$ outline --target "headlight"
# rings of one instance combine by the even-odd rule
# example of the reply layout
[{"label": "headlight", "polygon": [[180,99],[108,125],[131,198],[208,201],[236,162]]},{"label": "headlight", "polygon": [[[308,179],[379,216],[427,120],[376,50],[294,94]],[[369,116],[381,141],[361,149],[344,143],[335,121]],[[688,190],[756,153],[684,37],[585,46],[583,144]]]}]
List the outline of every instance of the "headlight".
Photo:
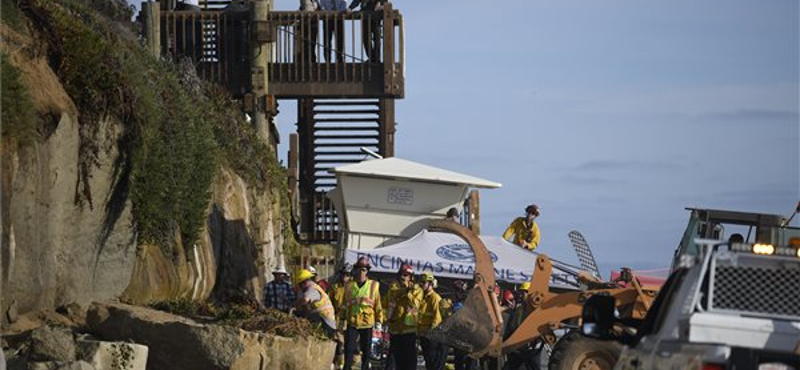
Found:
[{"label": "headlight", "polygon": [[762,244],[758,243],[760,244],[754,244],[752,248],[753,252],[753,253],[765,255],[771,255],[775,253],[775,248],[773,245],[767,244]]}]

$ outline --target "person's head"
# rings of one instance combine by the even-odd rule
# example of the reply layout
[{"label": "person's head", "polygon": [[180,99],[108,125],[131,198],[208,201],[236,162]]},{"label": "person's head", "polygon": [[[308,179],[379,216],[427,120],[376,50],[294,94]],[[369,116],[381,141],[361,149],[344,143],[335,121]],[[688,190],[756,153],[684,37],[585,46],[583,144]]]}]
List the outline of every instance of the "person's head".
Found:
[{"label": "person's head", "polygon": [[502,299],[501,304],[504,306],[514,307],[515,299],[513,292],[510,290],[503,290],[502,295]]},{"label": "person's head", "polygon": [[306,269],[301,269],[298,273],[295,278],[295,283],[302,289],[304,289],[312,283],[314,275],[310,270]]},{"label": "person's head", "polygon": [[367,278],[367,274],[371,267],[369,259],[365,256],[361,256],[357,261],[354,267],[355,271],[355,276],[356,280],[361,281],[365,281]]},{"label": "person's head", "polygon": [[343,267],[339,270],[339,277],[340,281],[345,282],[349,281],[350,280],[353,267],[350,263],[345,263]]},{"label": "person's head", "polygon": [[455,207],[451,207],[447,212],[446,217],[446,219],[456,222],[459,222],[459,212]]},{"label": "person's head", "polygon": [[426,292],[433,290],[436,286],[437,281],[436,280],[433,274],[429,272],[427,272],[423,274],[421,283],[422,289]]},{"label": "person's head", "polygon": [[288,273],[284,267],[282,266],[277,267],[272,273],[276,281],[282,282],[286,281],[288,277]]},{"label": "person's head", "polygon": [[405,263],[400,266],[400,267],[398,271],[398,279],[403,282],[408,283],[406,282],[410,282],[414,272],[412,266],[409,264]]},{"label": "person's head", "polygon": [[728,241],[730,245],[735,244],[739,244],[744,243],[744,236],[738,233],[734,233],[732,234],[731,234]]},{"label": "person's head", "polygon": [[540,213],[538,205],[534,204],[529,204],[525,209],[526,218],[529,220],[533,220],[538,217]]}]

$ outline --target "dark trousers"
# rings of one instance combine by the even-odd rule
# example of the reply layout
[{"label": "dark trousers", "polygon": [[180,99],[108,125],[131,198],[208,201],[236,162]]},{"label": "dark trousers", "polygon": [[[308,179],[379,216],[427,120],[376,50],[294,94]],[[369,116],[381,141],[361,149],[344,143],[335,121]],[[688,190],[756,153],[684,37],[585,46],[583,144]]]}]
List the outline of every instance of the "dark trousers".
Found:
[{"label": "dark trousers", "polygon": [[307,19],[299,25],[295,27],[295,54],[296,61],[302,62],[303,64],[308,65],[317,61],[316,50],[318,45],[317,41],[319,29],[319,23],[315,20]]},{"label": "dark trousers", "polygon": [[455,370],[474,370],[476,366],[476,360],[468,356],[466,352],[454,349],[454,354]]},{"label": "dark trousers", "polygon": [[[324,20],[324,49],[326,61],[331,64],[332,60],[331,54],[334,53],[336,58],[336,63],[344,63],[345,47],[344,43],[345,35],[344,29],[345,25],[344,20],[339,18],[335,20]],[[335,36],[335,48],[333,45],[333,40]]]},{"label": "dark trousers", "polygon": [[390,350],[392,353],[397,370],[416,370],[417,361],[416,340],[416,333],[410,333],[408,334],[391,335]]},{"label": "dark trousers", "polygon": [[345,336],[345,357],[344,370],[351,370],[354,355],[360,347],[362,353],[361,370],[370,370],[370,363],[369,359],[371,339],[372,339],[372,328],[361,329],[357,329],[353,327],[348,327]]},{"label": "dark trousers", "polygon": [[381,48],[381,26],[383,18],[383,11],[363,11],[362,28],[362,40],[367,57],[370,62],[380,62]]},{"label": "dark trousers", "polygon": [[445,364],[448,348],[443,344],[424,337],[419,339],[425,361],[426,370],[442,370]]}]

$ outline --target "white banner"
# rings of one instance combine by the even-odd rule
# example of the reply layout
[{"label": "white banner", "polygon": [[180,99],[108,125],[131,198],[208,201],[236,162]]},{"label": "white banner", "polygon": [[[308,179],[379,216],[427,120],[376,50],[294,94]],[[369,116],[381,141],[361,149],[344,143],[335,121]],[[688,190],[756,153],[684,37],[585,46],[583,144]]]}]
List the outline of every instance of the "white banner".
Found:
[{"label": "white banner", "polygon": [[[459,278],[470,281],[473,277],[475,257],[470,247],[464,240],[457,236],[449,233],[431,232],[424,230],[407,241],[385,247],[369,250],[345,250],[345,262],[354,263],[362,256],[369,258],[373,271],[380,272],[396,273],[402,263],[408,263],[413,266],[415,274],[430,272],[439,277]],[[520,284],[526,281],[530,281],[537,255],[498,237],[486,236],[480,236],[490,253],[496,273],[496,279],[515,284]]]}]

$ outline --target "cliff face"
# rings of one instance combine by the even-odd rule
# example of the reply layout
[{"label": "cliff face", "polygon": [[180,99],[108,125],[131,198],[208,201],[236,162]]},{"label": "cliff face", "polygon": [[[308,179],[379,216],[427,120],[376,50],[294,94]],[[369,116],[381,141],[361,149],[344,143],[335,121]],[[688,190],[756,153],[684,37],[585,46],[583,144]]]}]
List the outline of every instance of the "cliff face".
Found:
[{"label": "cliff face", "polygon": [[[212,142],[206,147],[214,148],[208,183],[198,182],[199,189],[192,189],[194,164],[183,159],[165,168],[146,165],[159,150],[169,156],[180,157],[183,152],[168,145],[181,141],[164,128],[177,123],[169,118],[153,130],[142,119],[134,126],[107,106],[96,106],[97,111],[88,111],[86,102],[74,96],[83,86],[72,79],[67,85],[64,63],[54,64],[47,38],[17,9],[13,9],[20,20],[15,28],[9,27],[5,14],[0,30],[4,74],[14,69],[29,96],[13,96],[4,88],[3,105],[29,99],[34,106],[36,135],[25,145],[19,134],[3,128],[2,163],[2,249],[0,265],[2,314],[18,313],[75,302],[82,303],[119,297],[133,303],[181,297],[204,299],[212,296],[220,299],[239,294],[260,296],[265,274],[282,260],[281,183],[261,166],[252,171],[233,161],[241,144],[229,146]],[[152,197],[162,201],[150,203],[141,189],[151,189],[153,181],[165,178],[199,194],[189,200],[204,202],[207,208],[197,233],[190,233],[181,221],[167,218],[156,223],[142,215],[181,214],[185,191],[152,191]],[[206,131],[215,133],[248,132],[229,109],[212,117]],[[242,160],[256,163],[275,161],[274,155],[260,149],[238,153]],[[86,117],[101,117],[91,125],[91,135],[87,134]],[[169,236],[165,239],[143,238],[154,231]],[[137,102],[124,99],[136,118]],[[91,189],[91,200],[86,203],[84,189]],[[165,135],[166,139],[147,141],[155,135]],[[92,148],[91,160],[87,161],[86,147]],[[172,98],[171,93],[161,93],[161,98]],[[3,11],[7,13],[8,2],[3,0]],[[4,125],[10,121],[4,109]],[[264,157],[246,158],[254,153]],[[167,116],[175,119],[167,106]],[[258,137],[242,134],[244,139]]]}]

